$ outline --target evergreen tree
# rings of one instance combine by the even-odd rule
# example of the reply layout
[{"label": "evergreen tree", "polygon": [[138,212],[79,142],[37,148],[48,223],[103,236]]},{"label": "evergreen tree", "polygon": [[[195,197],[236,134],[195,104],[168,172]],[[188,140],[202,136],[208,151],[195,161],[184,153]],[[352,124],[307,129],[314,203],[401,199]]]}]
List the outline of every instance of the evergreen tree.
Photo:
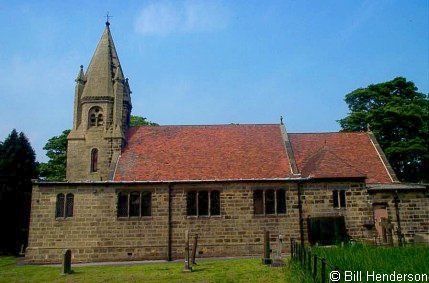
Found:
[{"label": "evergreen tree", "polygon": [[0,211],[2,227],[2,241],[0,241],[0,251],[8,253],[17,253],[20,249],[22,245],[26,245],[28,234],[29,217],[31,197],[31,187],[32,189],[31,179],[37,177],[35,158],[35,153],[24,133],[19,133],[14,129],[0,146]]}]

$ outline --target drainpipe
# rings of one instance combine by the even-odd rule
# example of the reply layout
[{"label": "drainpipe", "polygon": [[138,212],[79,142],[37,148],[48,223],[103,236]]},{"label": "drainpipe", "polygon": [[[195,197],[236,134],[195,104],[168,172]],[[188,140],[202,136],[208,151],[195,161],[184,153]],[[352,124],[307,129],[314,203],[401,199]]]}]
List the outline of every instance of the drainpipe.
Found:
[{"label": "drainpipe", "polygon": [[398,242],[401,247],[403,244],[402,231],[401,226],[400,213],[399,204],[400,200],[399,197],[398,192],[399,191],[395,190],[395,194],[393,200],[395,205],[396,219],[398,227],[397,230]]},{"label": "drainpipe", "polygon": [[298,193],[298,202],[299,216],[299,220],[300,238],[301,246],[304,246],[304,236],[303,217],[302,198],[302,187],[300,182],[297,183]]},{"label": "drainpipe", "polygon": [[172,261],[172,196],[171,198],[173,184],[170,183],[168,186],[168,222],[167,226],[168,231],[167,242],[167,261]]}]

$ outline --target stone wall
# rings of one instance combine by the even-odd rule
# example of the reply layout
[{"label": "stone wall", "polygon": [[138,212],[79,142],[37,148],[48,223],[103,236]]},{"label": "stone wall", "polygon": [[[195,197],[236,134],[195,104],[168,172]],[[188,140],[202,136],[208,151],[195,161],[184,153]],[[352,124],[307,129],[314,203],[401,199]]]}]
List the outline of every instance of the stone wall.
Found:
[{"label": "stone wall", "polygon": [[[415,234],[418,233],[429,233],[429,198],[424,191],[414,191],[398,191],[399,202],[398,204],[399,216],[401,223],[401,229],[407,242],[412,242]],[[393,191],[373,191],[371,195],[372,202],[378,204],[385,204],[388,212],[388,215],[393,225],[393,230],[397,232],[398,225],[394,200],[395,192]],[[395,234],[393,238],[396,243],[397,241],[397,237]]]},{"label": "stone wall", "polygon": [[[372,222],[373,216],[372,205],[370,202],[364,183],[308,183],[303,185],[302,191],[304,227],[304,236],[306,240],[308,239],[307,220],[311,217],[331,217],[342,216],[345,218],[346,230],[349,237],[356,240],[368,240],[372,239],[375,232],[364,227],[364,223]],[[333,208],[333,190],[346,190],[346,208]]]},{"label": "stone wall", "polygon": [[[185,230],[189,229],[191,235],[199,233],[199,254],[204,257],[221,256],[233,256],[262,255],[263,249],[263,233],[265,228],[270,231],[273,244],[275,243],[275,238],[280,234],[285,236],[284,252],[288,252],[290,237],[299,238],[299,230],[297,198],[297,192],[294,185],[264,184],[248,184],[238,183],[225,185],[196,185],[192,186],[178,185],[173,188],[172,200],[173,208],[172,214],[173,218],[172,234],[173,232],[172,252],[173,258],[183,258],[183,250]],[[193,189],[219,189],[221,193],[221,216],[205,217],[186,216],[186,191]],[[272,215],[255,215],[253,205],[253,189],[282,188],[286,189],[286,197],[287,209],[286,214]]]},{"label": "stone wall", "polygon": [[[26,255],[26,260],[30,262],[60,262],[60,256],[63,249],[68,248],[72,250],[73,262],[118,260],[165,259],[167,243],[167,192],[165,188],[149,188],[152,192],[152,217],[121,219],[117,218],[117,212],[116,205],[117,201],[116,192],[120,187],[101,185],[89,184],[76,186],[34,186],[33,190],[30,226],[29,245]],[[70,193],[74,193],[74,214],[72,218],[55,219],[56,194],[61,193]]]},{"label": "stone wall", "polygon": [[[26,255],[26,261],[34,263],[60,262],[62,251],[67,248],[72,250],[73,262],[142,260],[151,259],[168,259],[169,251],[169,188],[167,184],[157,185],[102,183],[98,183],[35,185],[33,189],[29,245]],[[265,228],[271,232],[272,249],[276,249],[275,238],[281,233],[284,237],[283,252],[289,253],[291,238],[299,239],[300,234],[299,221],[298,188],[297,183],[237,183],[185,184],[171,185],[171,259],[183,258],[184,254],[185,230],[189,230],[191,238],[197,233],[199,235],[198,256],[203,257],[248,256],[261,256],[263,249],[263,232]],[[372,240],[375,234],[375,229],[368,229],[363,225],[373,220],[372,202],[387,202],[390,215],[395,222],[395,213],[391,194],[368,194],[363,183],[320,183],[302,184],[303,221],[304,237],[308,240],[307,221],[308,217],[344,216],[348,235],[355,240]],[[429,231],[429,199],[422,193],[412,192],[401,195],[401,209],[402,229],[409,241],[417,231]],[[117,218],[117,191],[125,191],[144,190],[152,192],[152,215],[148,217]],[[214,190],[219,190],[221,194],[220,216],[186,216],[186,193],[190,190]],[[282,188],[286,190],[286,214],[276,215],[254,215],[253,190],[269,188]],[[57,193],[74,193],[74,214],[72,218],[55,219],[56,197]],[[346,189],[346,208],[333,208],[332,189]]]}]

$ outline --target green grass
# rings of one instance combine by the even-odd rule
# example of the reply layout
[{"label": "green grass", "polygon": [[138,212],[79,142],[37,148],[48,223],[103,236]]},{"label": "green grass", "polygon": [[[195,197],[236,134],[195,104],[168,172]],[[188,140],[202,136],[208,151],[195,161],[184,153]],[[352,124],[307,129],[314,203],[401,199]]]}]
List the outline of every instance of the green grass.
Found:
[{"label": "green grass", "polygon": [[[390,274],[394,272],[404,274],[429,274],[429,246],[424,246],[390,247],[373,246],[358,244],[353,245],[347,245],[343,247],[338,246],[328,247],[312,247],[311,252],[319,257],[324,257],[329,265],[326,268],[327,275],[332,271],[335,266],[339,268],[343,271],[362,271],[363,276],[362,280],[366,281],[366,271],[373,272],[380,274]],[[305,273],[307,278],[302,280],[302,282],[312,282],[309,278],[309,274],[301,269],[302,273]],[[296,268],[299,268],[299,263],[296,262],[292,265]],[[318,269],[320,274],[321,265],[319,260]]]},{"label": "green grass", "polygon": [[429,273],[429,247],[425,246],[390,247],[385,247],[358,244],[342,247],[319,247],[313,248],[313,252],[320,256],[325,257],[330,263],[339,267],[345,270],[359,270],[366,271],[368,270],[382,273],[396,271],[406,273]]},{"label": "green grass", "polygon": [[60,267],[25,265],[17,266],[15,257],[0,257],[0,282],[115,282],[287,282],[296,283],[301,282],[299,275],[294,268],[290,269],[288,264],[282,268],[274,268],[263,265],[260,259],[236,259],[205,261],[201,261],[195,266],[193,273],[182,273],[183,263],[179,262],[121,266],[110,266],[72,267],[74,273],[70,275],[60,275]]}]

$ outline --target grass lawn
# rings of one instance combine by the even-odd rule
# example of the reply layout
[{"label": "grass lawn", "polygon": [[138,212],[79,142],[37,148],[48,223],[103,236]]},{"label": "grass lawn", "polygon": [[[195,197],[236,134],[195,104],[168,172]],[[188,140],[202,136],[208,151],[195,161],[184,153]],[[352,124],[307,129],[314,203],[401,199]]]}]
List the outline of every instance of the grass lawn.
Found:
[{"label": "grass lawn", "polygon": [[[342,271],[341,276],[344,276],[344,271],[362,271],[362,278],[363,282],[374,282],[366,277],[367,272],[381,274],[390,274],[394,272],[402,274],[427,274],[429,277],[429,246],[419,246],[419,245],[403,247],[387,247],[373,246],[358,244],[341,247],[340,246],[326,247],[312,247],[311,252],[319,257],[324,257],[329,264],[326,268],[327,276],[334,266],[339,267]],[[306,271],[306,279],[303,279],[302,282],[312,282]],[[320,260],[318,266],[318,278],[320,278]],[[298,268],[299,264],[296,262],[291,265],[295,268]],[[301,268],[301,273],[305,272]]]},{"label": "grass lawn", "polygon": [[74,273],[66,276],[60,275],[60,267],[25,265],[17,266],[15,257],[0,257],[0,282],[115,282],[289,282],[296,283],[301,282],[294,270],[289,268],[288,264],[282,268],[274,268],[262,265],[261,259],[236,259],[205,261],[201,261],[195,266],[193,273],[182,273],[183,266],[182,262],[148,264],[123,266],[102,266],[72,267]]},{"label": "grass lawn", "polygon": [[395,271],[402,273],[429,273],[429,246],[424,246],[388,247],[372,246],[358,244],[354,245],[342,247],[319,247],[313,248],[313,252],[320,256],[324,257],[331,263],[345,270],[350,270],[373,271],[383,273],[387,273]]}]

